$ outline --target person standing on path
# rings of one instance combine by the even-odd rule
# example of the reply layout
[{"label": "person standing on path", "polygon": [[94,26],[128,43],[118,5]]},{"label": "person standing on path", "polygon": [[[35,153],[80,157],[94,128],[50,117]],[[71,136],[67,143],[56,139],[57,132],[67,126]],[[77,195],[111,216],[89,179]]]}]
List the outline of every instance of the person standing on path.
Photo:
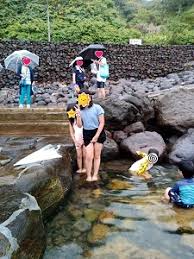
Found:
[{"label": "person standing on path", "polygon": [[34,81],[34,76],[32,68],[30,67],[31,61],[31,59],[27,57],[23,57],[22,59],[22,63],[18,68],[17,74],[20,78],[20,84],[19,82],[20,91],[19,104],[19,108],[23,108],[24,107],[25,99],[26,99],[27,108],[30,108],[31,104],[32,87],[33,79]]},{"label": "person standing on path", "polygon": [[79,90],[84,88],[84,83],[86,78],[85,76],[85,72],[83,68],[82,67],[83,63],[83,59],[82,57],[78,57],[74,60],[75,66],[73,68],[73,76],[72,80],[74,85],[75,85],[75,89],[76,87],[78,88],[77,92],[79,92]]},{"label": "person standing on path", "polygon": [[97,89],[98,97],[104,99],[106,96],[105,90],[105,86],[106,80],[107,78],[102,76],[101,72],[105,65],[106,67],[107,65],[107,61],[105,57],[102,55],[104,55],[103,51],[96,51],[96,56],[100,58],[97,60],[95,60],[95,62],[98,66],[97,75]]}]

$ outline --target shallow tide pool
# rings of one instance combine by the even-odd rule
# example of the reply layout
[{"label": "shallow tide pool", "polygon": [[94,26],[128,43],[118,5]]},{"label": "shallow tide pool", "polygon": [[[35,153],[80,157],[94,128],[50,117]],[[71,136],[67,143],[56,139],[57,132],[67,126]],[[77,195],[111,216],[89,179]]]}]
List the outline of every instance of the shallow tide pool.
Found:
[{"label": "shallow tide pool", "polygon": [[128,165],[128,161],[115,161],[103,165],[100,173],[101,179],[98,183],[86,183],[84,175],[75,175],[74,180],[74,185],[66,203],[61,208],[57,215],[47,224],[47,247],[43,258],[46,259],[76,259],[80,258],[109,259],[126,259],[124,258],[137,259],[145,258],[152,259],[168,259],[166,258],[187,259],[194,258],[194,210],[185,210],[174,207],[170,204],[166,204],[160,201],[166,187],[171,186],[179,177],[176,167],[170,165],[160,166],[155,166],[151,171],[153,179],[147,182],[142,179],[135,177],[130,177],[127,172]]}]

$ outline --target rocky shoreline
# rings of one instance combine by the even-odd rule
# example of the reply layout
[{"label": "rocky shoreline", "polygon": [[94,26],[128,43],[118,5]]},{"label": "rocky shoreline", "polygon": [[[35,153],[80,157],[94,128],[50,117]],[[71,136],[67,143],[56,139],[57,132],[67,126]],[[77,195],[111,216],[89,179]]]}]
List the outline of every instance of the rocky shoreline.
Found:
[{"label": "rocky shoreline", "polygon": [[[0,258],[41,258],[46,245],[46,236],[44,222],[50,216],[51,216],[67,194],[70,189],[72,181],[72,172],[71,161],[69,153],[69,146],[61,145],[59,152],[62,158],[53,159],[15,167],[14,165],[17,161],[40,148],[46,144],[51,143],[51,139],[43,138],[27,138],[1,137],[0,140],[0,223]],[[52,139],[54,148],[59,140]]]},{"label": "rocky shoreline", "polygon": [[[194,158],[194,70],[192,69],[175,74],[170,74],[164,78],[148,79],[141,81],[133,78],[129,80],[121,79],[116,82],[110,82],[106,100],[99,100],[94,96],[94,101],[100,103],[106,111],[106,126],[107,138],[102,155],[103,161],[114,160],[124,156],[130,158],[136,158],[136,150],[147,151],[150,147],[158,149],[160,154],[160,160],[165,159],[176,164],[182,158],[189,159]],[[63,145],[60,151],[61,158],[16,169],[12,166],[21,156],[26,155],[46,144],[50,143],[50,139],[0,137],[0,206],[1,210],[0,225],[0,256],[19,258],[40,258],[45,248],[45,233],[43,220],[51,215],[70,189],[72,178],[71,158],[69,152],[69,146]],[[43,106],[50,107],[60,106],[65,108],[67,101],[72,101],[67,87],[60,83],[56,83],[49,85],[38,85],[33,107]],[[14,107],[18,106],[17,86],[12,89],[5,89],[1,91],[0,106],[5,107]],[[64,137],[62,141],[57,140],[52,144],[64,143]],[[95,91],[95,86],[90,82],[90,89]]]}]

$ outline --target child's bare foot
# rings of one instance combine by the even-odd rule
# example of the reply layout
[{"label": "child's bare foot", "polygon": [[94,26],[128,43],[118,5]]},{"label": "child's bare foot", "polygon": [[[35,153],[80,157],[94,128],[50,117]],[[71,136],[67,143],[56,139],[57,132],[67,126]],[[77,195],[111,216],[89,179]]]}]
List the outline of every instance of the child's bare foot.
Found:
[{"label": "child's bare foot", "polygon": [[88,182],[91,182],[92,181],[92,177],[90,176],[86,178],[87,183]]},{"label": "child's bare foot", "polygon": [[98,176],[93,176],[92,179],[92,181],[98,181]]},{"label": "child's bare foot", "polygon": [[167,204],[169,203],[169,199],[168,201],[164,195],[162,198],[161,196],[161,202]]},{"label": "child's bare foot", "polygon": [[78,174],[82,173],[82,169],[79,169],[75,172],[78,173],[80,173]]},{"label": "child's bare foot", "polygon": [[81,171],[82,173],[86,173],[86,169],[84,167]]}]

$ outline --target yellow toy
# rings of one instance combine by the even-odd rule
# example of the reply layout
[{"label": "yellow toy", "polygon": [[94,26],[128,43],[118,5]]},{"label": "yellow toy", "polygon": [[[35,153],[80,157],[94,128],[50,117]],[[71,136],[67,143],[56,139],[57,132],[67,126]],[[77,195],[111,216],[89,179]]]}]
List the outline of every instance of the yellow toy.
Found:
[{"label": "yellow toy", "polygon": [[132,165],[129,169],[129,172],[133,174],[134,175],[140,176],[144,178],[145,179],[149,179],[153,177],[149,174],[148,170],[151,169],[154,164],[157,163],[158,159],[158,151],[154,149],[150,149],[148,153],[149,154],[139,151],[135,152],[142,158],[134,163]]},{"label": "yellow toy", "polygon": [[88,106],[90,103],[90,99],[91,101],[90,95],[83,92],[84,93],[79,94],[77,99],[78,101],[78,105],[84,107]]},{"label": "yellow toy", "polygon": [[71,118],[75,119],[76,115],[76,111],[72,109],[70,109],[67,113],[69,120]]}]

